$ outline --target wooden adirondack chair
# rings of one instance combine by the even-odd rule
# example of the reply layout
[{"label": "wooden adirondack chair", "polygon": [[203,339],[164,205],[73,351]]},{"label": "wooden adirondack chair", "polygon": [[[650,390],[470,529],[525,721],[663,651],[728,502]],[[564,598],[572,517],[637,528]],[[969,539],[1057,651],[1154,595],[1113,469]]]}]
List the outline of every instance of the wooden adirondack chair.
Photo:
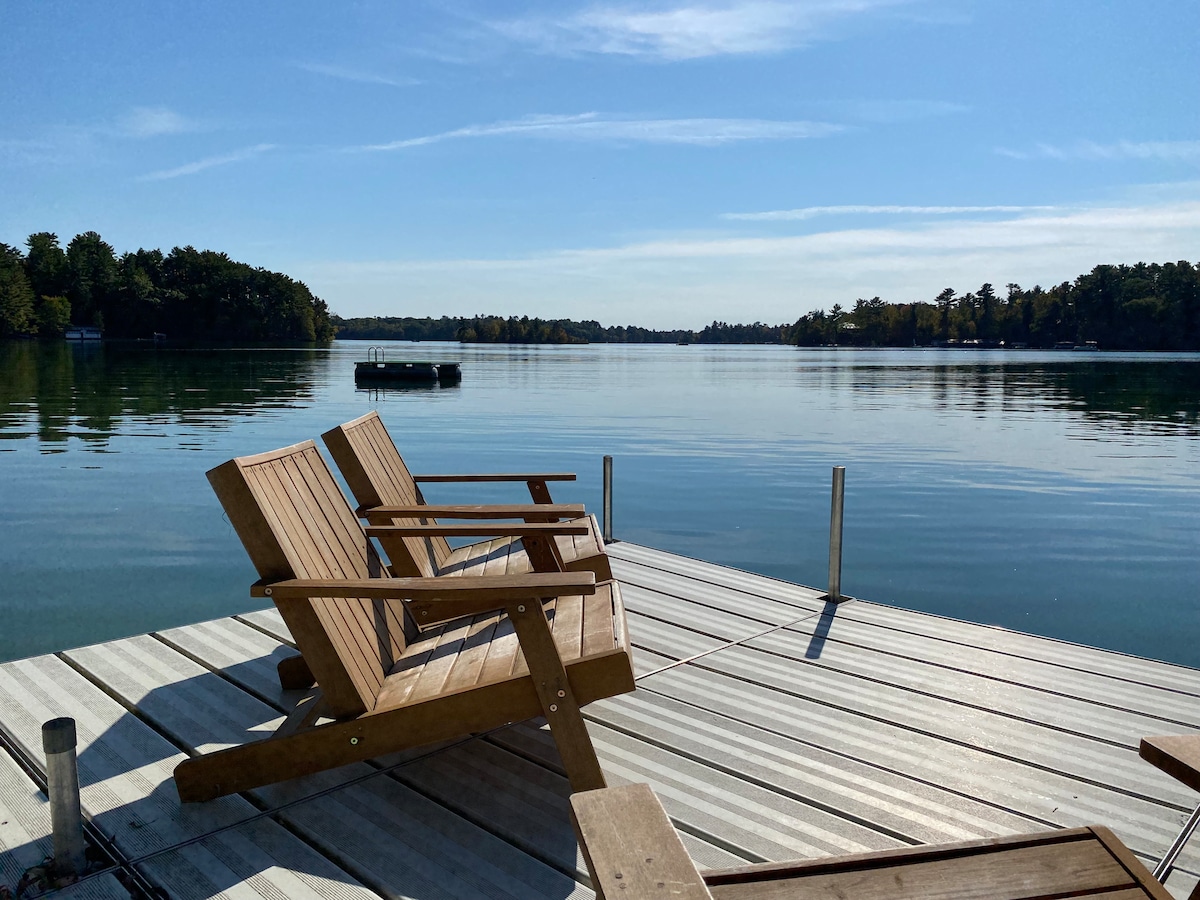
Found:
[{"label": "wooden adirondack chair", "polygon": [[[542,714],[547,718],[574,790],[602,787],[604,780],[578,707],[586,703],[634,689],[624,610],[616,582],[596,584],[592,572],[431,579],[380,577],[380,560],[312,441],[276,451],[232,460],[207,473],[212,485],[261,578],[251,592],[274,600],[319,688],[269,739],[187,760],[174,770],[182,801],[203,800],[412,747],[474,733]],[[459,616],[442,626],[418,632],[417,620]],[[526,528],[553,529],[561,526],[536,523]]]},{"label": "wooden adirondack chair", "polygon": [[857,900],[926,900],[930,898],[1003,898],[1007,900],[1058,900],[1065,897],[1131,900],[1171,900],[1171,895],[1109,829],[1099,826],[1055,830],[1032,834],[815,859],[753,865],[699,873],[653,791],[645,783],[625,786],[574,794],[571,799],[572,818],[598,900],[648,900],[667,896],[681,900],[779,900],[786,898],[853,898]]},{"label": "wooden adirondack chair", "polygon": [[[394,525],[395,530],[377,536],[395,575],[434,577],[491,573],[522,574],[534,571],[593,571],[600,582],[612,579],[612,573],[595,516],[585,516],[582,506],[553,505],[546,482],[575,480],[572,473],[540,473],[473,475],[411,475],[376,411],[325,432],[323,439],[359,505],[359,512],[373,525]],[[435,506],[426,504],[418,483],[525,481],[535,504],[514,506]],[[586,533],[560,534],[518,534],[511,525],[475,521],[468,525],[440,525],[436,519],[502,519],[523,518],[528,522],[554,522],[564,518],[587,526]],[[476,536],[490,539],[451,550],[446,538]]]}]

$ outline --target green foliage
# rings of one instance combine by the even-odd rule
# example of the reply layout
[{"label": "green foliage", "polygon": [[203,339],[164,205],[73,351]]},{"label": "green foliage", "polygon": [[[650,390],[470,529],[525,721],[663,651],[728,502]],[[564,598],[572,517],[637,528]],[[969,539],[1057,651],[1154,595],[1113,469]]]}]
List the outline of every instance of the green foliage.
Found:
[{"label": "green foliage", "polygon": [[493,343],[582,343],[625,342],[634,343],[691,341],[697,338],[691,330],[656,331],[635,326],[601,326],[597,321],[549,320],[525,317],[476,316],[472,318],[444,317],[439,318],[383,317],[346,319],[334,316],[332,323],[340,338],[372,340],[427,340]]},{"label": "green foliage", "polygon": [[31,234],[27,241],[28,251],[25,262],[26,272],[34,292],[37,297],[63,296],[67,294],[70,282],[66,252],[59,245],[57,235],[49,232]]},{"label": "green foliage", "polygon": [[0,242],[0,337],[33,335],[36,331],[36,321],[34,315],[34,295],[25,272],[20,251]]},{"label": "green foliage", "polygon": [[59,296],[44,296],[39,299],[36,310],[38,334],[43,337],[61,337],[71,322],[71,308],[69,300],[65,297]]},{"label": "green foliage", "polygon": [[980,346],[1023,345],[1042,349],[1093,342],[1104,349],[1200,351],[1200,268],[1185,261],[1175,263],[1096,267],[1092,272],[1046,290],[1038,285],[1029,291],[1009,283],[1006,298],[999,298],[990,282],[959,297],[952,288],[946,288],[930,303],[885,304],[880,299],[858,300],[853,311],[838,322],[820,309],[803,316],[789,329],[791,342],[801,345],[893,346],[938,345]]},{"label": "green foliage", "polygon": [[733,325],[715,321],[693,337],[699,343],[779,344],[784,342],[784,335],[787,326],[769,326],[759,322],[747,325],[739,324]]},{"label": "green foliage", "polygon": [[77,324],[103,327],[105,309],[111,307],[115,299],[117,284],[117,264],[112,246],[102,240],[97,232],[85,232],[75,237],[68,246],[66,252],[69,280],[67,292]]},{"label": "green foliage", "polygon": [[[166,256],[159,250],[142,249],[119,256],[95,231],[77,235],[63,251],[55,234],[41,231],[28,237],[28,257],[6,248],[32,290],[26,319],[45,336],[61,335],[69,323],[102,327],[110,338],[148,338],[160,332],[175,340],[214,341],[330,341],[334,335],[328,306],[303,284],[282,274],[236,262],[223,253],[176,247]],[[13,311],[0,325],[0,333],[33,333],[5,327],[4,321],[19,321],[19,314]],[[32,297],[39,298],[35,310]]]}]

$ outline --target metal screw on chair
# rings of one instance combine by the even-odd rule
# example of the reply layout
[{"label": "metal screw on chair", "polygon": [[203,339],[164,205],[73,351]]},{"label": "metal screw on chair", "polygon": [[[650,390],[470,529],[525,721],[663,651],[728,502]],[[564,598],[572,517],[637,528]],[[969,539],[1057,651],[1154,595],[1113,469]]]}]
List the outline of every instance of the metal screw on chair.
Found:
[{"label": "metal screw on chair", "polygon": [[523,605],[518,605],[517,609],[518,613],[524,613],[525,611],[525,606]]}]

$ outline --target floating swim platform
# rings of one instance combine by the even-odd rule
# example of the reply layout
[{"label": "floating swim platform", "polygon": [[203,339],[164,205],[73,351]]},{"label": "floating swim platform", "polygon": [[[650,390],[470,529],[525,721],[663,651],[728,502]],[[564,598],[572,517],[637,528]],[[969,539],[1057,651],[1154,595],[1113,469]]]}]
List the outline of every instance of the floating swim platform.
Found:
[{"label": "floating swim platform", "polygon": [[355,362],[355,381],[415,383],[454,383],[461,380],[461,368],[459,362],[407,361],[385,361],[381,347],[371,347],[368,352],[368,360]]}]

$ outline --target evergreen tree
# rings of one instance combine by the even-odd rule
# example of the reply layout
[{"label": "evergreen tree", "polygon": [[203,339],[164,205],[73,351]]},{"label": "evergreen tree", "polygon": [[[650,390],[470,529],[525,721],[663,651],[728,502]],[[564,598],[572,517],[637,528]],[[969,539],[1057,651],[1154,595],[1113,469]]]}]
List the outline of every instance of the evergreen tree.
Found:
[{"label": "evergreen tree", "polygon": [[57,235],[50,232],[41,232],[30,235],[27,241],[28,252],[25,263],[26,272],[36,297],[65,296],[68,290],[70,279],[66,252],[60,247]]},{"label": "evergreen tree", "polygon": [[19,250],[0,242],[0,337],[24,336],[36,333],[36,320],[34,314],[34,295],[24,268],[24,260]]},{"label": "evergreen tree", "polygon": [[37,301],[36,312],[38,334],[43,338],[62,337],[71,321],[71,310],[70,303],[65,296],[43,296]]},{"label": "evergreen tree", "polygon": [[77,324],[104,327],[104,309],[114,297],[117,283],[117,263],[112,246],[103,241],[98,233],[91,231],[76,236],[68,246],[66,254],[70,279],[67,294]]}]

